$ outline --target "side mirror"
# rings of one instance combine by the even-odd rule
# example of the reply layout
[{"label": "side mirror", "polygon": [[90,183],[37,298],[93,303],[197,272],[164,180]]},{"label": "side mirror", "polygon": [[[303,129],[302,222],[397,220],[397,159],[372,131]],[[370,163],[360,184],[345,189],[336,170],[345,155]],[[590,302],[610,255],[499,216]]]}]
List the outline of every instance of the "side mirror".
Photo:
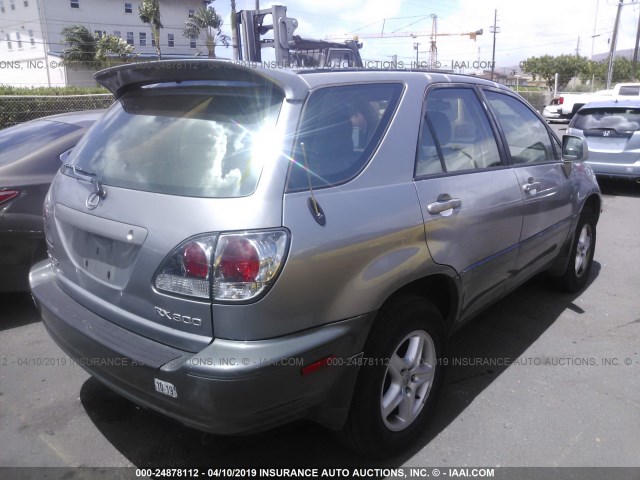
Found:
[{"label": "side mirror", "polygon": [[568,135],[564,135],[562,141],[562,160],[570,162],[582,162],[588,159],[588,148],[586,148],[586,144],[584,139],[580,137]]},{"label": "side mirror", "polygon": [[66,151],[59,156],[60,161],[64,166],[67,162],[67,160],[72,150],[73,149],[70,149]]}]

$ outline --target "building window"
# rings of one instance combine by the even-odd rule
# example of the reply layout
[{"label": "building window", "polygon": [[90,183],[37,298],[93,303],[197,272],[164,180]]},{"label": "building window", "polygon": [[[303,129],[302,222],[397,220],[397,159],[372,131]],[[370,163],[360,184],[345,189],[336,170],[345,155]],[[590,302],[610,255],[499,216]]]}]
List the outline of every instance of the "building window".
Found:
[{"label": "building window", "polygon": [[156,43],[155,38],[152,34],[151,39],[151,46],[156,47]]},{"label": "building window", "polygon": [[23,46],[22,43],[21,37],[19,32],[16,32],[16,38],[19,50],[20,48],[21,50]]},{"label": "building window", "polygon": [[113,35],[119,38],[121,38],[122,34],[121,36],[121,31],[115,31],[114,30]]},{"label": "building window", "polygon": [[30,39],[30,43],[32,47],[35,47],[35,39],[34,35],[33,30],[30,30],[28,31]]},{"label": "building window", "polygon": [[15,0],[10,0],[10,2],[11,10],[15,10]]},{"label": "building window", "polygon": [[0,0],[0,12],[4,13],[5,11],[4,0]]},{"label": "building window", "polygon": [[8,49],[8,50],[12,50],[12,45],[11,41],[10,36],[9,34],[6,34],[6,38]]},{"label": "building window", "polygon": [[28,7],[29,6],[28,1],[29,0],[24,0],[24,7]]},{"label": "building window", "polygon": [[195,36],[191,36],[190,39],[190,48],[194,49],[197,48],[196,42],[196,38]]},{"label": "building window", "polygon": [[127,32],[126,37],[127,44],[132,45],[134,45],[134,32]]},{"label": "building window", "polygon": [[189,9],[188,14],[188,18],[194,18],[195,10],[193,9]]},{"label": "building window", "polygon": [[140,46],[144,46],[148,45],[146,43],[147,39],[146,34],[147,33],[141,32],[139,34],[139,44]]},{"label": "building window", "polygon": [[130,14],[133,12],[132,3],[125,2],[124,7],[125,13]]},{"label": "building window", "polygon": [[79,8],[79,0],[70,0],[70,4],[71,8]]},{"label": "building window", "polygon": [[172,33],[168,34],[168,47],[174,47],[175,45],[175,41],[174,34],[170,34]]}]

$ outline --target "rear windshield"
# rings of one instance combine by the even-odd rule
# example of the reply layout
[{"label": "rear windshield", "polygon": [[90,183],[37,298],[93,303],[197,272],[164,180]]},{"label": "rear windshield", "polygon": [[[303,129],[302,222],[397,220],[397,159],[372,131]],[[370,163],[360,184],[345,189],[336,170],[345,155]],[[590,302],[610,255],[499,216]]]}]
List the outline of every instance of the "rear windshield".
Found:
[{"label": "rear windshield", "polygon": [[631,108],[613,107],[615,108],[581,109],[576,115],[572,123],[572,127],[581,130],[592,130],[599,129],[614,130],[618,132],[633,132],[640,129],[640,108]]},{"label": "rear windshield", "polygon": [[0,166],[17,160],[41,148],[54,142],[58,139],[80,128],[80,126],[52,121],[41,120],[27,123],[0,130]]},{"label": "rear windshield", "polygon": [[621,86],[619,90],[618,94],[622,96],[636,96],[640,95],[640,86]]},{"label": "rear windshield", "polygon": [[76,147],[68,161],[84,171],[93,174],[105,185],[165,194],[199,197],[234,197],[251,195],[256,188],[262,169],[264,142],[271,139],[283,97],[282,92],[262,86],[244,84],[239,86],[180,87],[154,86],[133,91],[120,98],[101,120]]}]

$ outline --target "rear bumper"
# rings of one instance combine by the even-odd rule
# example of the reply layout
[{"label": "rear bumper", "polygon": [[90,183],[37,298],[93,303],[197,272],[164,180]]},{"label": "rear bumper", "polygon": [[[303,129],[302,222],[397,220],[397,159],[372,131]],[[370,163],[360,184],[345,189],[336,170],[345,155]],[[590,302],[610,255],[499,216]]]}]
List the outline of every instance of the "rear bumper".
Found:
[{"label": "rear bumper", "polygon": [[550,120],[556,120],[567,119],[569,115],[563,115],[560,107],[545,107],[542,114],[545,119]]},{"label": "rear bumper", "polygon": [[[122,328],[95,314],[73,300],[57,284],[46,260],[33,267],[30,274],[32,293],[49,334],[64,351],[92,375],[112,389],[132,401],[200,430],[220,434],[239,434],[260,431],[300,418],[314,419],[332,428],[339,428],[346,417],[357,373],[356,366],[326,366],[309,375],[302,375],[301,368],[330,355],[345,360],[361,353],[373,314],[365,315],[279,338],[247,342],[216,339],[199,353],[189,353],[156,342]],[[177,392],[176,398],[157,392],[154,383],[155,379],[171,383]]]},{"label": "rear bumper", "polygon": [[640,162],[636,162],[635,164],[623,164],[607,162],[602,162],[587,160],[586,164],[590,165],[594,172],[598,177],[611,178],[624,178],[633,180],[640,179]]}]

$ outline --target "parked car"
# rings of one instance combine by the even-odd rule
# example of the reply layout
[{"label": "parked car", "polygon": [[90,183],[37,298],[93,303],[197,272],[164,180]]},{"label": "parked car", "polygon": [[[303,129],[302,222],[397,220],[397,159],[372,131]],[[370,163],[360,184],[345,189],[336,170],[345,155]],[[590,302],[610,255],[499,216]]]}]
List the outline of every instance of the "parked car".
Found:
[{"label": "parked car", "polygon": [[609,101],[636,99],[640,98],[640,83],[618,83],[611,89],[587,93],[583,92],[575,93],[561,93],[555,96],[543,110],[543,117],[550,122],[562,120],[566,121],[570,121],[578,111],[581,108],[588,103],[596,101]]},{"label": "parked car", "polygon": [[42,218],[42,205],[51,181],[60,167],[59,155],[73,147],[93,122],[104,112],[99,111],[69,113],[42,118],[0,130],[0,272],[0,292],[15,291],[25,291],[29,290],[28,275],[30,266],[37,261],[46,258],[46,249]]},{"label": "parked car", "polygon": [[623,101],[603,101],[590,103],[581,108],[568,126],[568,134],[583,137],[586,141],[589,152],[588,164],[592,167],[596,175],[600,177],[617,178],[624,178],[640,183],[640,100],[625,100]]},{"label": "parked car", "polygon": [[592,264],[601,199],[593,172],[581,162],[586,151],[580,138],[564,137],[564,148],[546,123],[528,104],[504,86],[472,77],[434,72],[278,70],[211,60],[191,60],[122,65],[96,73],[96,80],[117,95],[117,101],[72,152],[67,165],[56,177],[44,205],[50,259],[33,267],[30,278],[33,295],[52,338],[89,373],[130,400],[199,429],[220,434],[240,434],[267,429],[303,417],[336,430],[357,450],[372,455],[392,455],[416,439],[430,416],[441,385],[447,336],[484,308],[541,271],[551,273],[562,287],[575,292],[586,285]]}]

